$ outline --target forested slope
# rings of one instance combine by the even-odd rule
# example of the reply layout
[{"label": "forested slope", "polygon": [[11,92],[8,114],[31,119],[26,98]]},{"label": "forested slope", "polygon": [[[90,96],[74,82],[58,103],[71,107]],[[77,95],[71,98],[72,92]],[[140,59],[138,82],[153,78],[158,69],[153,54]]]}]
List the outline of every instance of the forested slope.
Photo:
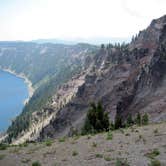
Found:
[{"label": "forested slope", "polygon": [[9,128],[8,131],[12,137],[15,136],[22,131],[26,129],[29,125],[32,112],[40,111],[44,108],[51,97],[56,91],[57,87],[61,85],[70,79],[74,75],[79,73],[89,65],[92,57],[96,51],[98,47],[92,45],[84,44],[71,45],[53,44],[40,44],[24,42],[0,42],[0,67],[3,69],[9,69],[13,71],[18,74],[23,74],[31,81],[35,91],[33,95],[28,104],[26,104],[21,115],[16,118],[16,119]]}]

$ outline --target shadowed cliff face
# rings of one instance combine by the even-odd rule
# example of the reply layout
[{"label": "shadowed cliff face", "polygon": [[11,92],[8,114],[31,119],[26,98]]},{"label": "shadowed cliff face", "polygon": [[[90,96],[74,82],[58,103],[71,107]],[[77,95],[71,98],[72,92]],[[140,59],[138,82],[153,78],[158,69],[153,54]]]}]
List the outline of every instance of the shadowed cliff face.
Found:
[{"label": "shadowed cliff face", "polygon": [[166,120],[166,15],[156,20],[153,20],[149,27],[145,30],[140,32],[138,36],[125,48],[102,48],[95,57],[93,66],[88,74],[86,75],[84,84],[80,86],[76,95],[64,108],[59,110],[56,116],[49,125],[44,128],[43,129],[40,135],[41,139],[49,136],[54,137],[67,135],[73,127],[80,129],[84,121],[88,108],[90,102],[94,102],[101,101],[105,109],[109,114],[111,120],[114,120],[116,114],[118,114],[125,120],[130,112],[134,117],[139,112],[141,113],[148,112],[151,121],[156,122]]}]

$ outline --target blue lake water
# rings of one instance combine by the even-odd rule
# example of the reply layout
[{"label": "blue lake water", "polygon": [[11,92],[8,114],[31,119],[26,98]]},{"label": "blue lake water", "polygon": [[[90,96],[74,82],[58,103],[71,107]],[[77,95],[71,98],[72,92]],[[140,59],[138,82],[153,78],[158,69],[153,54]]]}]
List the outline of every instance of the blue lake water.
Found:
[{"label": "blue lake water", "polygon": [[0,70],[0,132],[2,132],[6,130],[11,123],[11,120],[15,118],[16,116],[20,114],[22,110],[24,105],[23,103],[28,96],[28,89],[26,84],[25,84],[23,79],[15,76],[15,75]]}]

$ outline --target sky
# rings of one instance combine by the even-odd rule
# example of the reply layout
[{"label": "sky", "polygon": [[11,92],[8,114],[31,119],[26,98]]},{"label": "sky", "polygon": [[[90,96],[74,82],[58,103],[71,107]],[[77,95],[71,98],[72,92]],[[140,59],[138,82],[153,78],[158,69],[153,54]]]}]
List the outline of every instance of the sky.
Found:
[{"label": "sky", "polygon": [[135,34],[144,29],[149,25],[152,19],[160,17],[166,14],[166,0],[0,0],[0,40],[23,40],[27,41],[28,40],[50,38],[72,39],[75,38],[91,38],[106,37],[123,38],[130,37]]}]

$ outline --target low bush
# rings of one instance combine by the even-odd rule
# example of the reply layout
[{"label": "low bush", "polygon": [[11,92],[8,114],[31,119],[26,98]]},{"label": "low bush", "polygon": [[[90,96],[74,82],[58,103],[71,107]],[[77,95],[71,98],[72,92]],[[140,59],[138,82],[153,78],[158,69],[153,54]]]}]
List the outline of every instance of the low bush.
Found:
[{"label": "low bush", "polygon": [[8,146],[7,144],[1,143],[0,144],[0,150],[6,150]]},{"label": "low bush", "polygon": [[160,154],[159,150],[158,149],[154,149],[153,151],[146,154],[147,157],[153,159]]},{"label": "low bush", "polygon": [[59,137],[59,142],[65,142],[66,138],[64,137],[60,138]]},{"label": "low bush", "polygon": [[95,154],[96,158],[103,158],[103,154],[96,154],[96,156]]},{"label": "low bush", "polygon": [[115,165],[116,166],[129,166],[129,164],[127,160],[128,159],[125,159],[117,158]]},{"label": "low bush", "polygon": [[159,160],[151,160],[151,163],[147,165],[150,166],[161,166],[161,164]]},{"label": "low bush", "polygon": [[77,156],[78,154],[78,152],[77,151],[73,151],[72,154],[72,156]]},{"label": "low bush", "polygon": [[39,161],[36,161],[32,163],[32,166],[41,166],[41,165]]},{"label": "low bush", "polygon": [[51,146],[52,145],[52,141],[50,140],[46,140],[45,142],[46,146]]},{"label": "low bush", "polygon": [[111,131],[110,130],[107,134],[107,140],[112,140],[113,139],[113,135]]}]

